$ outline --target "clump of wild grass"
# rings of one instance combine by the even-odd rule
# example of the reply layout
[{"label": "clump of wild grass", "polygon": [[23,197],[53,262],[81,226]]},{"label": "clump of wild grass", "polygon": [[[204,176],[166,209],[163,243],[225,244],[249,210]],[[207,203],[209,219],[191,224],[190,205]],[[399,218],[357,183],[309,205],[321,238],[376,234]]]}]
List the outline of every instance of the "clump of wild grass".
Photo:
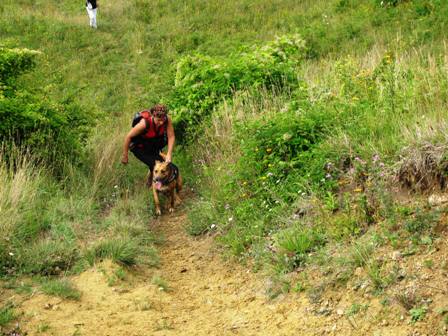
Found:
[{"label": "clump of wild grass", "polygon": [[416,305],[417,301],[417,297],[415,291],[413,290],[407,289],[405,290],[397,291],[394,296],[394,299],[404,308],[408,311],[412,309]]},{"label": "clump of wild grass", "polygon": [[41,286],[42,292],[48,295],[56,296],[61,298],[73,300],[79,300],[81,296],[80,291],[76,288],[74,286],[69,280],[63,279],[48,279],[43,282]]},{"label": "clump of wild grass", "polygon": [[109,258],[115,262],[123,265],[130,266],[135,265],[140,251],[137,243],[135,240],[128,238],[111,238],[102,241],[97,244],[93,247],[86,251],[85,256],[86,260],[92,265],[98,260]]},{"label": "clump of wild grass", "polygon": [[72,243],[61,241],[55,241],[47,239],[48,240],[40,240],[31,245],[27,248],[23,248],[19,261],[21,270],[26,273],[45,275],[56,275],[61,273],[66,270],[68,270],[75,264],[79,257],[79,252],[77,247]]},{"label": "clump of wild grass", "polygon": [[444,134],[442,131],[443,139],[436,139],[436,134],[433,135],[433,141],[425,140],[417,144],[411,144],[402,151],[402,159],[398,163],[398,168],[396,174],[399,182],[404,186],[414,191],[422,192],[436,190],[445,190],[448,183],[448,133]]},{"label": "clump of wild grass", "polygon": [[7,303],[7,304],[0,308],[0,325],[1,327],[5,326],[10,322],[15,319],[16,313],[15,315],[13,304],[11,303]]},{"label": "clump of wild grass", "polygon": [[166,280],[161,277],[162,276],[156,275],[152,277],[152,284],[153,284],[158,287],[158,289],[165,292],[170,290],[170,288]]}]

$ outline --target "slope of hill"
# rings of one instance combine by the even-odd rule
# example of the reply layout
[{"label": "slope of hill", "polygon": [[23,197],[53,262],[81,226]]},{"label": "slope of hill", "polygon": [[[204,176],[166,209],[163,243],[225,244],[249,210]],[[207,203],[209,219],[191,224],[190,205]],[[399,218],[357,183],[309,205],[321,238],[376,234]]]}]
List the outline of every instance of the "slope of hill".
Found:
[{"label": "slope of hill", "polygon": [[[99,4],[98,30],[89,29],[84,4],[70,1],[3,0],[0,6],[0,46],[7,48],[26,48],[40,51],[34,70],[18,77],[13,83],[1,76],[0,121],[19,117],[43,123],[50,114],[66,125],[66,112],[89,117],[87,126],[78,118],[82,137],[77,155],[54,156],[52,143],[38,148],[44,155],[25,154],[0,126],[3,153],[0,162],[0,233],[0,271],[5,289],[2,298],[11,297],[9,288],[21,293],[43,292],[77,300],[82,290],[73,285],[102,260],[109,259],[120,266],[108,276],[111,283],[127,280],[136,264],[142,274],[160,263],[155,249],[161,238],[147,226],[153,221],[148,194],[141,184],[145,173],[135,160],[127,169],[118,165],[122,139],[134,112],[162,100],[171,107],[180,140],[176,156],[188,185],[197,195],[188,206],[186,230],[190,235],[212,234],[221,253],[231,256],[270,279],[263,289],[271,299],[288,295],[307,305],[290,308],[307,311],[320,332],[358,334],[373,331],[383,334],[405,325],[405,334],[445,334],[447,325],[446,278],[446,185],[448,161],[446,112],[448,85],[446,47],[448,3],[440,0],[412,0],[252,1],[202,1],[176,2],[137,0],[126,3],[113,0]],[[0,324],[8,331],[20,307],[14,297],[0,309]],[[32,96],[26,111],[7,108]],[[30,324],[39,332],[52,334],[45,321]],[[172,326],[160,314],[162,334]],[[58,157],[58,168],[42,159]],[[1,54],[2,76],[7,62]],[[151,286],[164,286],[161,278]]]}]

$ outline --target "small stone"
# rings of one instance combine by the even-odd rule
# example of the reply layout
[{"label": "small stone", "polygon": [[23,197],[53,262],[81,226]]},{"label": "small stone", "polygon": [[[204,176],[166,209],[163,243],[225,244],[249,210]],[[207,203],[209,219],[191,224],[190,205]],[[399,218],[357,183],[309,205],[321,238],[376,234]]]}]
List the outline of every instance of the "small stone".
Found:
[{"label": "small stone", "polygon": [[429,196],[428,201],[429,205],[433,206],[437,206],[448,202],[448,195],[439,195],[433,194]]},{"label": "small stone", "polygon": [[344,315],[344,310],[342,309],[337,309],[337,314],[341,316]]},{"label": "small stone", "polygon": [[399,251],[394,251],[392,254],[392,260],[393,260],[397,261],[402,259],[403,257],[402,258],[402,253]]}]

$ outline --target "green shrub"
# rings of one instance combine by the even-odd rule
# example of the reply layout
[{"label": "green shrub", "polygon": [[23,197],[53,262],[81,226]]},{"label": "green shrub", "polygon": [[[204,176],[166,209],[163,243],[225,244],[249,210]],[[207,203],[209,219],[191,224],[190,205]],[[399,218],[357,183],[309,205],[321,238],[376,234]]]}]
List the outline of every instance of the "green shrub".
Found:
[{"label": "green shrub", "polygon": [[[13,150],[16,146],[32,153],[34,157],[53,167],[55,173],[59,173],[64,164],[64,160],[79,162],[83,151],[82,145],[93,118],[87,115],[77,104],[70,100],[58,102],[51,101],[42,93],[35,89],[24,87],[24,84],[18,84],[17,77],[24,72],[32,69],[36,64],[35,57],[38,53],[34,51],[24,50],[16,50],[0,48],[0,140]],[[7,150],[5,153],[6,159],[11,155]]]},{"label": "green shrub", "polygon": [[225,58],[214,58],[202,55],[187,56],[178,61],[176,74],[174,91],[169,104],[175,111],[176,130],[181,135],[188,128],[199,123],[206,117],[210,115],[214,107],[225,99],[230,97],[236,90],[265,87],[269,89],[276,87],[293,86],[298,83],[296,68],[303,57],[305,49],[305,42],[297,35],[285,35],[268,44]]},{"label": "green shrub", "polygon": [[4,98],[4,94],[8,94],[13,87],[15,86],[17,77],[23,73],[33,68],[36,64],[36,56],[40,54],[39,52],[33,50],[23,49],[9,49],[0,47],[0,98]]},{"label": "green shrub", "polygon": [[[271,187],[284,181],[292,174],[306,176],[309,164],[315,157],[313,151],[325,136],[329,129],[329,114],[311,111],[303,112],[296,111],[282,112],[244,124],[238,127],[237,136],[240,140],[242,155],[240,160],[241,170],[238,178],[244,181],[249,181],[258,185],[265,182]],[[313,177],[318,184],[325,173],[321,165],[320,175]]]}]

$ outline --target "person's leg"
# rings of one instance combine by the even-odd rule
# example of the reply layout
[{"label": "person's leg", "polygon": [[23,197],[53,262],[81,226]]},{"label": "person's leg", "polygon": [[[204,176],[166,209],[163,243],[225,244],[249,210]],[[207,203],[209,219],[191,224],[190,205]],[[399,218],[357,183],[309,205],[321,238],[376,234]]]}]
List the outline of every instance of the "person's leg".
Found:
[{"label": "person's leg", "polygon": [[93,8],[95,9],[92,9],[92,13],[91,26],[96,29],[97,27],[97,18],[96,20],[97,12],[97,8]]},{"label": "person's leg", "polygon": [[97,28],[96,23],[96,13],[97,9],[93,9],[86,7],[87,12],[89,17],[90,25],[90,27],[95,28]]},{"label": "person's leg", "polygon": [[162,161],[164,160],[160,157],[161,156],[154,153],[148,152],[147,153],[144,149],[136,148],[132,148],[131,151],[137,159],[144,163],[148,166],[149,170],[146,183],[148,187],[151,187],[152,183],[153,175],[152,173],[155,163],[156,160]]}]

